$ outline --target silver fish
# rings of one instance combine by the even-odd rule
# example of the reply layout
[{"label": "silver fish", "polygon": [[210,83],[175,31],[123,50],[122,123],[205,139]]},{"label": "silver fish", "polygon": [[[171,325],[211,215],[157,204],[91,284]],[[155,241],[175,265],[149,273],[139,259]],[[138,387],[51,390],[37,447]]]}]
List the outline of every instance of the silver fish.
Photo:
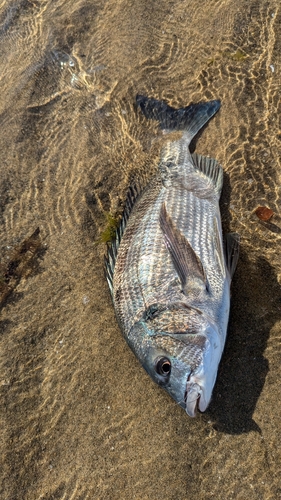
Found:
[{"label": "silver fish", "polygon": [[230,284],[238,259],[239,236],[235,233],[227,234],[223,246],[219,201],[223,180],[223,170],[216,160],[189,152],[190,141],[217,111],[221,105],[219,100],[194,104],[181,109],[175,109],[160,101],[137,95],[137,104],[147,118],[157,119],[164,131],[183,130],[181,138],[167,143],[161,153],[159,172],[140,195],[135,187],[130,189],[122,222],[116,236],[116,240],[108,250],[106,261],[106,274],[119,324],[129,345],[145,369],[156,383],[162,386],[190,416],[195,417],[197,406],[203,413],[209,404],[226,338],[230,301]]}]

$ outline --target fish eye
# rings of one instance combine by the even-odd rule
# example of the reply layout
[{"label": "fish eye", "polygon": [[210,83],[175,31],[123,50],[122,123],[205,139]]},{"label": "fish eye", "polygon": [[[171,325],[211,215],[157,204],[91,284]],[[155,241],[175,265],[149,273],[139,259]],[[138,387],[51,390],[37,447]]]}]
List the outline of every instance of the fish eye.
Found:
[{"label": "fish eye", "polygon": [[171,369],[171,363],[169,359],[165,357],[160,357],[162,358],[157,358],[155,362],[155,368],[158,374],[164,377],[168,377],[170,375]]}]

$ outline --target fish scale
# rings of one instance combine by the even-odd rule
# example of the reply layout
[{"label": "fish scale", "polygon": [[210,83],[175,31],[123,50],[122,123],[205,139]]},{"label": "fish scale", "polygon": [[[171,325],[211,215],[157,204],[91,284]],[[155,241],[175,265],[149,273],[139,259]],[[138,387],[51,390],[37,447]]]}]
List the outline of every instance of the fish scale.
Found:
[{"label": "fish scale", "polygon": [[[139,312],[137,311],[143,311],[145,307],[143,292],[143,284],[141,280],[143,274],[139,268],[142,256],[149,255],[148,249],[153,243],[147,232],[144,228],[147,216],[147,210],[149,206],[149,198],[155,196],[155,188],[153,184],[151,188],[144,193],[141,204],[136,204],[128,223],[122,239],[122,246],[118,252],[118,258],[115,266],[114,273],[113,287],[115,298],[120,288],[124,294],[124,301],[116,300],[117,310],[121,317],[125,319],[127,328],[130,328]],[[140,234],[142,239],[136,244],[131,245],[131,241],[135,239]],[[143,209],[145,214],[143,219],[138,218]],[[155,225],[158,226],[158,221],[155,221]],[[134,211],[138,216],[134,216]]]},{"label": "fish scale", "polygon": [[137,102],[146,118],[157,119],[162,130],[183,130],[182,138],[169,141],[169,135],[159,163],[159,172],[139,196],[134,188],[130,190],[122,222],[106,260],[106,272],[118,321],[127,342],[153,380],[165,388],[190,416],[195,416],[196,410],[205,411],[210,401],[219,363],[225,342],[229,312],[230,282],[237,263],[239,239],[237,235],[227,235],[226,260],[224,256],[219,206],[219,200],[223,178],[222,169],[215,160],[195,154],[190,155],[189,144],[193,137],[219,108],[219,101],[196,104],[177,110],[160,101],[138,95]]},{"label": "fish scale", "polygon": [[[178,193],[171,189],[162,188],[157,200],[147,205],[147,212],[142,222],[134,233],[130,233],[128,238],[130,247],[127,264],[130,271],[126,279],[128,290],[131,297],[129,310],[127,300],[124,305],[126,309],[124,316],[130,316],[130,323],[133,323],[138,315],[138,311],[143,311],[149,305],[164,297],[166,289],[165,284],[178,278],[168,251],[164,244],[162,232],[159,225],[159,216],[161,205],[165,201],[169,212],[173,214],[173,220],[190,242],[195,251],[201,260],[206,270],[211,285],[212,281],[213,268],[217,272],[216,266],[209,266],[210,256],[212,252],[211,239],[208,235],[213,224],[213,212],[202,211],[202,200],[198,201],[191,193],[185,192],[183,196],[177,196]],[[126,246],[127,235],[125,231],[123,238]],[[117,266],[115,276],[119,279]],[[150,234],[154,235],[152,240]]]}]

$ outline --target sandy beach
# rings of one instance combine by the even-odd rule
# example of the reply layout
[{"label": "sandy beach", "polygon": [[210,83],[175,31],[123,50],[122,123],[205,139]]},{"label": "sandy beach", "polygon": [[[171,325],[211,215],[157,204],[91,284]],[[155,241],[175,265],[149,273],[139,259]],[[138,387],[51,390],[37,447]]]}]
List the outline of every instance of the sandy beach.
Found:
[{"label": "sandy beach", "polygon": [[[0,497],[4,500],[250,500],[276,500],[281,497],[280,352],[281,320],[281,192],[281,140],[280,117],[281,52],[280,3],[276,0],[222,0],[149,2],[64,0],[57,1],[1,0],[0,7],[0,334],[1,394],[0,403]],[[241,234],[241,252],[232,287],[232,302],[227,341],[210,407],[193,420],[145,373],[123,338],[118,326],[103,269],[105,242],[122,213],[129,185],[136,179],[146,184],[157,170],[162,139],[155,123],[147,121],[136,109],[135,97],[138,93],[163,100],[175,107],[211,99],[221,99],[222,108],[196,142],[196,152],[216,158],[224,168],[225,176],[221,205],[223,229]],[[258,207],[269,207],[274,213],[269,221],[259,219],[255,212]]]}]

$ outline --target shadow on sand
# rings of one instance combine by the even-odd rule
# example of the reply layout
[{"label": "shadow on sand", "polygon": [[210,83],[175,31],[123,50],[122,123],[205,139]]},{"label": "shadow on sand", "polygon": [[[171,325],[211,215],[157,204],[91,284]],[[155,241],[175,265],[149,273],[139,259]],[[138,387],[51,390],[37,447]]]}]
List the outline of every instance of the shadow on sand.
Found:
[{"label": "shadow on sand", "polygon": [[[242,239],[238,264],[233,280],[232,287],[231,308],[227,339],[216,382],[211,403],[205,417],[214,421],[214,428],[219,431],[232,434],[238,434],[251,431],[262,432],[252,418],[258,400],[262,391],[269,368],[267,359],[263,356],[271,328],[281,317],[281,289],[275,272],[268,261],[263,257],[250,261],[244,249]],[[222,201],[226,206],[230,191],[229,180],[226,176]],[[229,225],[229,214],[225,214],[224,223],[226,232]]]}]

